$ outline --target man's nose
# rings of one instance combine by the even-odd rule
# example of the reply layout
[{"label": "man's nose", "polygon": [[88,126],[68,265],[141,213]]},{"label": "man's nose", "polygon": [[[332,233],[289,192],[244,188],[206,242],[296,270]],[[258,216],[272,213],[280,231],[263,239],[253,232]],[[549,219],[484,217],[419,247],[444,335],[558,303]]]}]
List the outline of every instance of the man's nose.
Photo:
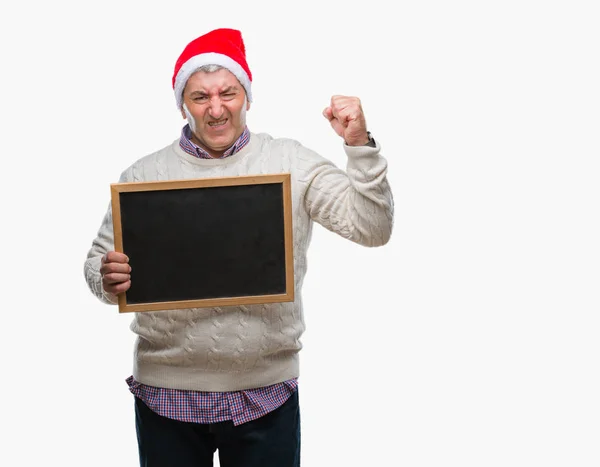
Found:
[{"label": "man's nose", "polygon": [[221,100],[217,97],[210,100],[209,115],[213,118],[218,118],[222,116],[223,112],[223,108]]}]

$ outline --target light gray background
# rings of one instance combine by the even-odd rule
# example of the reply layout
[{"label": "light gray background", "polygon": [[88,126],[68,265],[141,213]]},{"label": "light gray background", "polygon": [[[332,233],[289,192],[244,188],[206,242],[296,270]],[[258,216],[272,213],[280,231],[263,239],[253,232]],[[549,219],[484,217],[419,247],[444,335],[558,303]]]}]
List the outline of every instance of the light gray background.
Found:
[{"label": "light gray background", "polygon": [[170,85],[174,62],[185,44],[213,27],[241,28],[254,78],[255,103],[247,116],[250,130],[298,139],[343,167],[346,159],[339,140],[320,113],[334,93],[360,96],[370,129],[383,146],[396,203],[395,228],[391,242],[378,250],[356,246],[316,226],[304,291],[307,327],[301,361],[303,465],[438,467],[598,466],[600,462],[599,285],[600,277],[599,168],[599,11],[596,1],[385,1],[221,2],[107,2],[23,2],[4,5],[0,15],[2,59],[2,247],[2,433],[1,466],[136,466],[137,459],[132,400],[124,380],[131,372],[133,336],[128,328],[131,317],[97,301],[86,288],[82,263],[110,199],[109,186],[131,162],[174,141],[184,123],[176,109]]}]

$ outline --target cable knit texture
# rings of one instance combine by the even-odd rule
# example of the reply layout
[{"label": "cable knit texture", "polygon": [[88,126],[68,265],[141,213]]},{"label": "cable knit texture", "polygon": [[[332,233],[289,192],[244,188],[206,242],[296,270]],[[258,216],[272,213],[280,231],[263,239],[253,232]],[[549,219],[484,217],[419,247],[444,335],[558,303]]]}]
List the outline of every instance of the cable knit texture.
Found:
[{"label": "cable knit texture", "polygon": [[[268,134],[252,134],[248,145],[236,154],[224,159],[198,159],[180,149],[178,139],[168,146],[137,161],[122,173],[119,182],[132,182],[287,173],[291,173],[295,296],[295,302],[254,305],[183,309],[135,313],[130,329],[137,334],[133,375],[138,382],[157,387],[204,391],[233,391],[267,386],[299,376],[299,352],[302,346],[300,339],[305,329],[301,295],[302,284],[307,268],[306,256],[312,232],[313,221],[351,241],[370,247],[383,246],[390,238],[393,222],[393,198],[386,178],[387,162],[380,154],[380,148],[343,146],[348,158],[346,171],[297,142],[289,139],[274,139]],[[117,304],[117,299],[103,290],[99,271],[102,255],[114,249],[112,215],[110,205],[88,255],[83,271],[91,291],[104,303]]]}]

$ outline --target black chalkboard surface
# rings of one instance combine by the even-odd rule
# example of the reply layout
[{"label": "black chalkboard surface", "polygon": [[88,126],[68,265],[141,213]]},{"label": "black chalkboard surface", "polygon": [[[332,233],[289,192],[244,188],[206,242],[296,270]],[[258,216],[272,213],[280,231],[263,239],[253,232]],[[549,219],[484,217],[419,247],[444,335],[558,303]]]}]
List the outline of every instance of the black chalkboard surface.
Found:
[{"label": "black chalkboard surface", "polygon": [[119,295],[119,312],[156,311],[180,308],[220,306],[294,301],[290,174],[276,174],[237,177],[111,184],[111,191],[115,250],[127,254],[132,269],[130,290]]}]

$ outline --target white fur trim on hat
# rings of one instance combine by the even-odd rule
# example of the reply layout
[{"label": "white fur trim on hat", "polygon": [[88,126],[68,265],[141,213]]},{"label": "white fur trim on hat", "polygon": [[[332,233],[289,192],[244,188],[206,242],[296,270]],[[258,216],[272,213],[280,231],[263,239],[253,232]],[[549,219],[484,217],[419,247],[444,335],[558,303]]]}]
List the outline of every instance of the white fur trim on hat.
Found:
[{"label": "white fur trim on hat", "polygon": [[183,98],[183,91],[190,76],[199,68],[204,65],[214,64],[219,65],[227,69],[234,74],[244,88],[246,92],[248,102],[252,102],[251,86],[251,82],[248,75],[245,71],[242,66],[228,56],[223,54],[210,52],[194,56],[184,63],[177,74],[174,87],[175,96],[178,109],[182,108]]}]

